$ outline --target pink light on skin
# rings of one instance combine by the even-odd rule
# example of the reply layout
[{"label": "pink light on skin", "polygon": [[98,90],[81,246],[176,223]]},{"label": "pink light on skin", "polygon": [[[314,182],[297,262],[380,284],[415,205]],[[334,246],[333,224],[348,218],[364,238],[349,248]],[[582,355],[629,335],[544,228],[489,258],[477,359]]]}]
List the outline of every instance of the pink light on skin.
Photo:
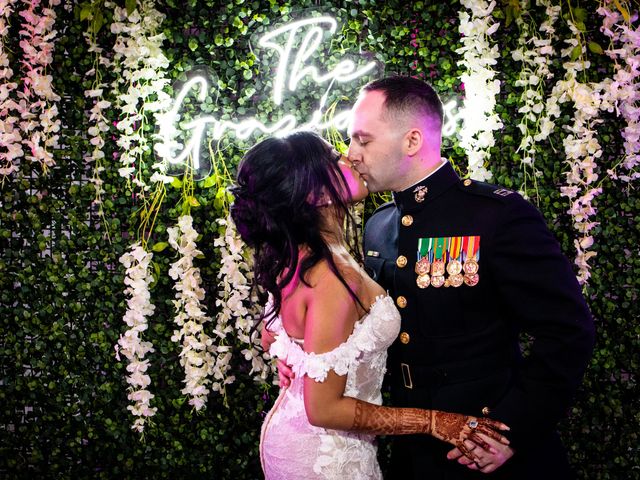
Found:
[{"label": "pink light on skin", "polygon": [[350,193],[351,199],[354,203],[358,202],[367,197],[368,193],[367,183],[360,175],[351,162],[346,156],[342,156],[338,162],[341,171],[345,179],[347,188]]}]

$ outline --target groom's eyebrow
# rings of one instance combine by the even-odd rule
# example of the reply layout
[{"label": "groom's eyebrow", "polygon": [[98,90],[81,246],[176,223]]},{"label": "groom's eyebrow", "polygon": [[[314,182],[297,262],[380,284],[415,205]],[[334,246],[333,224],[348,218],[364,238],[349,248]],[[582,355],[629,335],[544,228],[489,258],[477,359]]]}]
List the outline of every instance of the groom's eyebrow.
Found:
[{"label": "groom's eyebrow", "polygon": [[373,136],[369,133],[365,131],[361,130],[357,130],[357,131],[352,132],[348,135],[351,137],[370,137]]}]

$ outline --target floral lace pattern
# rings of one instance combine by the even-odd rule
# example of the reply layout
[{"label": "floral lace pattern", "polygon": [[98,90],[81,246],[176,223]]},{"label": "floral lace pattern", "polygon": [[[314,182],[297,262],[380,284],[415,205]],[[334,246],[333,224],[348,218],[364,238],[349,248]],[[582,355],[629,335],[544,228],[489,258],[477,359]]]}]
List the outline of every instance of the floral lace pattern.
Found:
[{"label": "floral lace pattern", "polygon": [[348,375],[344,395],[381,405],[381,386],[385,370],[387,349],[400,332],[400,314],[389,296],[379,296],[373,303],[369,312],[355,325],[352,333],[346,341],[330,352],[318,354],[303,351],[300,340],[289,338],[278,317],[274,323],[276,338],[270,349],[271,356],[287,360],[296,375],[290,386],[282,390],[274,406],[267,416],[263,425],[260,445],[262,466],[267,479],[369,479],[382,478],[376,458],[375,436],[315,427],[309,423],[304,409],[303,388],[303,379],[305,375],[319,382],[325,381],[329,371],[333,370],[339,375]]}]

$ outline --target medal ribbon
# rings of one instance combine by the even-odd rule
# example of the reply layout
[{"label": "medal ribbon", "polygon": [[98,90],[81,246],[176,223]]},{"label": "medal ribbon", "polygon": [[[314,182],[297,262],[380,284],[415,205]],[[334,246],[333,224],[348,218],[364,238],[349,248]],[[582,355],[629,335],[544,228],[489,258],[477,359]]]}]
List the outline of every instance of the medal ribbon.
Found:
[{"label": "medal ribbon", "polygon": [[428,254],[431,249],[431,245],[433,240],[432,238],[420,238],[419,240],[418,251],[418,260],[419,260]]},{"label": "medal ribbon", "polygon": [[480,236],[470,236],[468,237],[463,237],[463,249],[465,253],[465,259],[469,259],[473,258],[477,260],[480,259],[476,257],[479,249],[480,240]]},{"label": "medal ribbon", "polygon": [[459,257],[462,245],[462,237],[452,237],[450,238],[449,255],[449,260],[457,259]]},{"label": "medal ribbon", "polygon": [[444,237],[440,237],[442,238],[436,238],[435,241],[435,249],[434,247],[435,252],[434,254],[435,260],[441,260],[446,250],[445,247],[446,242],[446,238]]}]

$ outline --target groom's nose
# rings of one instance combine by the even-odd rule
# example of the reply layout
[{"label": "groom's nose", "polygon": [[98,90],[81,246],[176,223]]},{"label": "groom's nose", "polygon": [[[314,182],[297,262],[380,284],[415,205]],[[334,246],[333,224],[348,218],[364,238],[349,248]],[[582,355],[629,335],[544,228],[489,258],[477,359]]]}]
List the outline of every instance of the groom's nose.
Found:
[{"label": "groom's nose", "polygon": [[358,147],[356,146],[352,143],[349,147],[347,152],[347,156],[353,165],[357,167],[362,161],[362,155],[359,151]]}]

